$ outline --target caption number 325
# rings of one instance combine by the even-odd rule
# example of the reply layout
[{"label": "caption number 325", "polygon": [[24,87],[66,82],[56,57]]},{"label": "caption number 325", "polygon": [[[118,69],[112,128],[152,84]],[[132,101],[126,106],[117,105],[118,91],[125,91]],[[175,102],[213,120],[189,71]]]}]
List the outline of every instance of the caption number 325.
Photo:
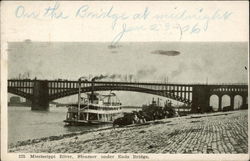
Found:
[{"label": "caption number 325", "polygon": [[18,154],[18,158],[26,158],[24,154],[20,154],[19,156]]}]

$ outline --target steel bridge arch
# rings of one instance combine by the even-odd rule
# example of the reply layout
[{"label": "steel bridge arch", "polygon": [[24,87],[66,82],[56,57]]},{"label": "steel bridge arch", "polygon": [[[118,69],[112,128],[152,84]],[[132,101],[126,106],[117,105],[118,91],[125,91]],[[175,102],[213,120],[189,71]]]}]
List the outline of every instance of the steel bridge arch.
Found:
[{"label": "steel bridge arch", "polygon": [[[172,93],[168,91],[162,90],[154,90],[146,88],[137,87],[127,86],[94,86],[94,88],[90,86],[89,87],[85,87],[81,88],[81,93],[91,92],[92,90],[95,91],[106,91],[110,90],[115,91],[127,91],[143,93],[155,95],[166,97],[170,99],[173,99],[180,102],[190,104],[192,103],[191,100],[188,100],[179,96],[175,95]],[[64,91],[54,94],[50,95],[49,100],[49,101],[53,101],[53,100],[69,96],[74,95],[78,93],[78,89],[74,89],[70,90]]]},{"label": "steel bridge arch", "polygon": [[14,94],[20,96],[29,100],[33,99],[32,98],[32,95],[28,93],[22,91],[16,88],[8,88],[8,93]]}]

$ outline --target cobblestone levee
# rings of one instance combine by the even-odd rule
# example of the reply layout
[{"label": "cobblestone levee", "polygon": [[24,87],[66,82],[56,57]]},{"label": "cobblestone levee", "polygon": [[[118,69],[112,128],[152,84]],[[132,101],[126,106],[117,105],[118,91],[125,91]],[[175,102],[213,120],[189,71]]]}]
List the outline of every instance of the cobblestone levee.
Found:
[{"label": "cobblestone levee", "polygon": [[37,143],[21,146],[13,147],[8,150],[11,152],[25,152],[66,153],[175,153],[203,153],[207,154],[214,153],[248,153],[248,125],[247,110],[242,110],[240,111],[222,112],[218,113],[195,115],[183,117],[161,120],[145,125],[135,126],[105,130],[78,135],[77,137],[64,138],[60,140],[48,141],[44,141]]}]

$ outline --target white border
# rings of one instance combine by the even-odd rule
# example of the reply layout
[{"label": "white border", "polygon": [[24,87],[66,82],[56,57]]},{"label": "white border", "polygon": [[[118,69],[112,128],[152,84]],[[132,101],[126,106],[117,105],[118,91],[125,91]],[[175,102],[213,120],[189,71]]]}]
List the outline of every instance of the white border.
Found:
[{"label": "white border", "polygon": [[[23,2],[16,1],[12,2],[5,2],[1,2],[1,85],[1,156],[2,160],[20,160],[17,153],[7,153],[7,102],[6,98],[7,90],[6,83],[7,85],[7,42],[16,41],[23,41],[30,38],[33,41],[86,41],[94,42],[97,41],[108,41],[112,40],[112,36],[113,34],[109,27],[105,26],[102,28],[97,28],[96,31],[92,30],[83,30],[79,31],[77,25],[84,26],[82,21],[70,20],[66,22],[54,21],[53,23],[49,20],[42,20],[36,21],[30,20],[23,22],[16,19],[11,13],[17,4],[27,5],[29,9],[39,8],[55,2],[31,2],[27,1]],[[249,37],[249,10],[247,1],[235,1],[231,2],[225,1],[215,1],[211,2],[207,1],[203,2],[170,1],[165,2],[161,1],[157,2],[150,1],[126,2],[113,1],[105,2],[101,1],[101,2],[96,1],[94,2],[87,1],[83,2],[72,2],[64,1],[59,3],[69,12],[71,8],[75,8],[80,3],[89,4],[92,6],[113,5],[121,9],[131,11],[131,12],[136,10],[142,6],[149,5],[155,10],[162,9],[163,5],[171,6],[176,5],[176,6],[192,8],[199,6],[203,6],[206,8],[210,9],[214,7],[219,7],[223,9],[232,9],[235,13],[239,13],[231,20],[233,21],[223,26],[219,23],[213,25],[224,31],[223,34],[218,38],[218,31],[215,27],[203,36],[195,37],[188,37],[181,41],[248,41]],[[148,160],[249,160],[249,154],[219,154],[215,155],[205,154],[144,154],[151,158]],[[148,33],[141,38],[147,41],[179,41],[174,38],[170,39],[165,39],[158,34],[155,36]],[[131,36],[124,39],[124,41],[143,41],[137,36],[131,37]],[[89,26],[95,26],[96,21],[87,20],[83,23],[89,24]],[[63,28],[67,31],[72,30],[72,33],[63,32]],[[79,37],[79,35],[84,35],[88,35],[85,37]],[[32,160],[46,160],[44,159],[29,159]],[[42,28],[35,28],[42,24]],[[232,31],[238,31],[237,35]],[[101,154],[95,154],[100,157]],[[129,154],[127,155],[131,156],[134,154]],[[71,155],[78,155],[76,154],[68,154]],[[31,154],[24,154],[28,156]],[[57,157],[60,154],[56,154]],[[117,156],[119,154],[113,154]]]}]

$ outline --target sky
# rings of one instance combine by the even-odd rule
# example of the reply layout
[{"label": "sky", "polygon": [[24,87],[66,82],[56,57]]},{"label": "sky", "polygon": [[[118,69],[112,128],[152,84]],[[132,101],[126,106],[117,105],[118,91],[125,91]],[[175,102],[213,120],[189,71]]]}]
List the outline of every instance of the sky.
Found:
[{"label": "sky", "polygon": [[[153,81],[163,82],[164,81],[180,83],[207,83],[247,83],[248,71],[244,68],[248,66],[248,47],[247,42],[128,42],[120,43],[114,47],[109,43],[87,42],[35,42],[28,40],[22,42],[10,42],[8,45],[8,78],[28,77],[32,79],[36,77],[39,79],[61,79],[76,80],[82,76],[91,78],[95,76],[103,75],[107,76],[104,80],[128,80],[130,74],[134,76],[131,80],[152,82]],[[122,92],[118,92],[125,104],[142,104],[147,102],[147,100],[153,97],[152,95]]]}]

